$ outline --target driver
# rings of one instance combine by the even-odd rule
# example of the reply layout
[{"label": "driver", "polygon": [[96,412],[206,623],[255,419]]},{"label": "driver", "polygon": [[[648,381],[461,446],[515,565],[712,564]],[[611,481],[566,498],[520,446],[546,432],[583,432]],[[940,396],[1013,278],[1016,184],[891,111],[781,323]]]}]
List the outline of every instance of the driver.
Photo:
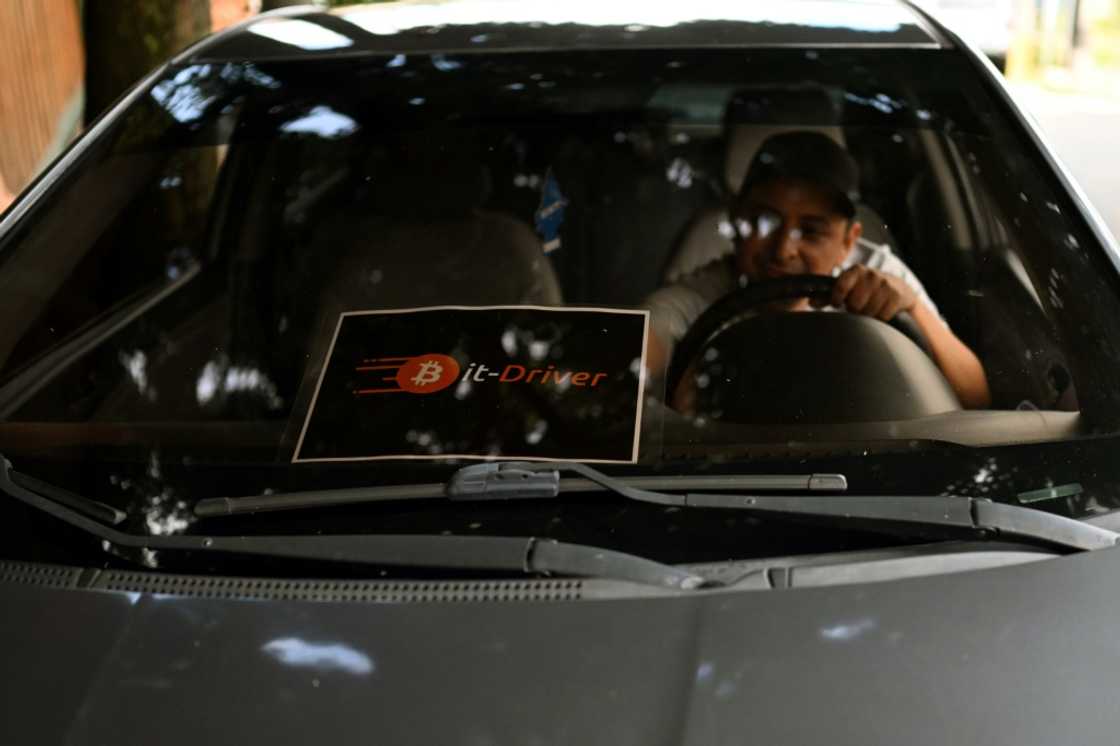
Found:
[{"label": "driver", "polygon": [[[976,356],[948,327],[916,276],[887,248],[858,242],[863,226],[856,218],[858,168],[849,154],[826,135],[806,130],[775,135],[763,142],[748,169],[730,216],[736,235],[735,252],[700,269],[675,284],[655,291],[643,304],[652,311],[648,363],[654,374],[664,373],[673,347],[702,312],[718,299],[749,282],[805,274],[836,276],[837,282],[825,310],[843,310],[888,321],[901,311],[909,312],[927,340],[936,363],[966,408],[985,408],[991,401],[984,369]],[[769,311],[815,311],[807,298],[767,305]]]}]

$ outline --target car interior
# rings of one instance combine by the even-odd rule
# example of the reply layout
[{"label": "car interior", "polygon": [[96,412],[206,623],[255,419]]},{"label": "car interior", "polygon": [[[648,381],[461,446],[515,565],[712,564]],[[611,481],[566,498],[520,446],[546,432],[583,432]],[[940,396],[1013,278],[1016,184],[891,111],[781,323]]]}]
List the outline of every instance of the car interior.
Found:
[{"label": "car interior", "polygon": [[[1079,431],[1078,399],[1053,312],[1008,223],[1008,213],[979,174],[991,144],[949,124],[902,127],[893,118],[906,102],[842,86],[795,79],[756,85],[652,84],[634,101],[544,118],[530,112],[465,121],[428,121],[416,128],[381,122],[372,102],[298,99],[265,110],[237,111],[237,127],[272,134],[189,149],[153,168],[150,157],[133,159],[152,187],[122,210],[107,191],[103,213],[121,212],[116,226],[104,231],[78,267],[109,263],[128,277],[151,277],[156,288],[174,272],[193,266],[198,276],[156,306],[142,322],[116,328],[117,343],[87,353],[107,368],[129,367],[130,354],[144,357],[144,386],[78,371],[53,373],[12,411],[27,420],[280,420],[302,400],[334,320],[344,310],[454,305],[562,305],[636,308],[655,290],[732,251],[725,210],[759,144],[771,134],[794,130],[820,131],[844,146],[860,166],[862,241],[888,246],[919,276],[947,322],[983,361],[993,394],[991,412],[964,412],[950,399],[926,400],[929,358],[911,355],[904,337],[885,339],[868,366],[839,367],[837,395],[870,404],[815,411],[803,405],[754,417],[749,406],[685,416],[665,404],[667,392],[654,390],[645,418],[662,436],[698,448],[732,443],[928,439],[973,444],[1062,437]],[[160,238],[145,263],[131,258],[140,237],[119,226],[163,200],[189,198],[192,180],[207,177],[216,186],[191,214],[188,199],[178,233]],[[34,359],[56,335],[47,329],[80,329],[86,321],[55,310],[37,316],[8,358],[8,371]],[[97,271],[76,271],[46,295],[98,299],[109,293]],[[788,345],[819,348],[797,365],[814,372],[833,364],[837,345]],[[900,395],[883,397],[884,380],[865,372],[887,360]],[[564,212],[556,236],[542,236],[541,219],[547,208]],[[781,385],[778,378],[747,386],[732,381],[738,399]],[[63,413],[55,412],[60,385],[85,392]],[[801,323],[789,335],[821,333]],[[325,130],[324,118],[350,128]]]}]

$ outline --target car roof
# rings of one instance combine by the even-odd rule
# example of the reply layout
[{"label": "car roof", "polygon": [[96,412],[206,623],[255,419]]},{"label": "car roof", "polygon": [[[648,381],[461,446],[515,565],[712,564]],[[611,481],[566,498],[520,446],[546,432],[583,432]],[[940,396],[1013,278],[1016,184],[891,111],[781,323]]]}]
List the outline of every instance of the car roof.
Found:
[{"label": "car roof", "polygon": [[325,10],[307,5],[264,14],[207,39],[178,58],[178,62],[348,57],[354,55],[445,52],[538,51],[571,49],[747,47],[942,47],[950,45],[917,9],[900,0],[694,0],[678,3],[626,2],[606,0],[401,0],[397,2],[357,5]]}]

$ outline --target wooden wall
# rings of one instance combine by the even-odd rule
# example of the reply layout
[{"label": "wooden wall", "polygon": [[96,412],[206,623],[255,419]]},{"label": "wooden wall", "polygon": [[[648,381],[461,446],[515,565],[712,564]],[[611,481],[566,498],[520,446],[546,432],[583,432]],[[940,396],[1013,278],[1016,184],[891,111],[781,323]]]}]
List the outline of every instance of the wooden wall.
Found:
[{"label": "wooden wall", "polygon": [[11,192],[18,192],[35,176],[46,160],[56,155],[74,133],[80,115],[84,65],[77,0],[0,0],[0,209],[4,208],[4,185]]}]

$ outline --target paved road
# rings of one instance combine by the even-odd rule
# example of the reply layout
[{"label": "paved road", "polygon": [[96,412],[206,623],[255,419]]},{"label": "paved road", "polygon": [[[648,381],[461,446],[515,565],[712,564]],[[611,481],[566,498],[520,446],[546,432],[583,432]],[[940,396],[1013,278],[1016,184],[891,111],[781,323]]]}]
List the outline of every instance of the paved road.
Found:
[{"label": "paved road", "polygon": [[1109,226],[1114,236],[1120,237],[1120,100],[1079,94],[1061,94],[1031,86],[1015,85],[1012,90],[1019,103],[1034,116],[1052,146]]}]

